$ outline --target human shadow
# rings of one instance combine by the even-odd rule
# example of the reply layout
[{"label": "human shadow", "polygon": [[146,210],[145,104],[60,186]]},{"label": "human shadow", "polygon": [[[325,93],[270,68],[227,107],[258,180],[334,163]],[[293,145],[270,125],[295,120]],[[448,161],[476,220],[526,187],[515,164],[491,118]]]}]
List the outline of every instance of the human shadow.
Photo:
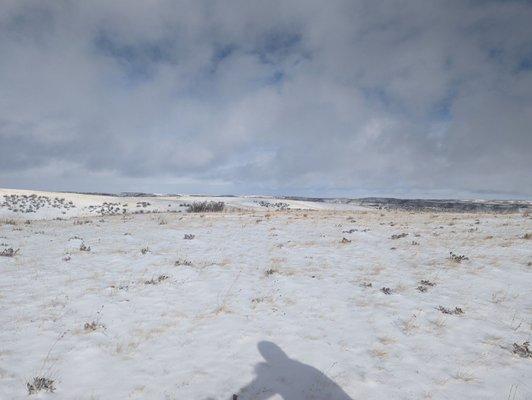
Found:
[{"label": "human shadow", "polygon": [[243,387],[233,395],[233,400],[265,400],[277,394],[285,400],[352,400],[350,396],[345,393],[341,387],[319,370],[315,368],[288,357],[278,345],[268,341],[260,341],[257,348],[266,362],[259,362],[255,367],[256,377],[247,385]]}]

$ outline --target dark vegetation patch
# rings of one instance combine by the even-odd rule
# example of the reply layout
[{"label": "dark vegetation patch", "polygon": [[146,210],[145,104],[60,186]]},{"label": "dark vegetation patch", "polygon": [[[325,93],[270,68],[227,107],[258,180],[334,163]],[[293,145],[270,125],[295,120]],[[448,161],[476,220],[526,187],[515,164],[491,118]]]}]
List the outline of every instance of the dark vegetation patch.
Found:
[{"label": "dark vegetation patch", "polygon": [[0,256],[7,257],[13,257],[18,253],[20,249],[19,249],[8,248],[1,251],[0,252]]},{"label": "dark vegetation patch", "polygon": [[464,314],[464,311],[459,307],[455,307],[454,309],[450,309],[439,305],[437,309],[441,312],[445,314],[452,315],[460,315]]},{"label": "dark vegetation patch", "polygon": [[188,205],[187,212],[191,213],[214,212],[219,212],[223,211],[225,207],[225,202],[206,201],[201,202],[194,202]]}]

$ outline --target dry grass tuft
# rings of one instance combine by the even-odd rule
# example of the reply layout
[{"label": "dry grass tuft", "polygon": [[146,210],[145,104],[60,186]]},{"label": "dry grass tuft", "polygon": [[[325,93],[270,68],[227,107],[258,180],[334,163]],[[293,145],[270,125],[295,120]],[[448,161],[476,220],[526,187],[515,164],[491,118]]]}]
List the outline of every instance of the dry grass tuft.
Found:
[{"label": "dry grass tuft", "polygon": [[386,350],[376,347],[375,348],[371,350],[371,354],[375,357],[380,358],[385,358],[388,356],[388,352]]},{"label": "dry grass tuft", "polygon": [[408,335],[412,334],[415,330],[419,328],[419,324],[417,322],[417,317],[414,313],[408,320],[402,320],[400,324],[400,328],[403,333],[407,335]]},{"label": "dry grass tuft", "polygon": [[458,380],[460,380],[466,382],[474,382],[476,379],[474,375],[470,373],[462,371],[458,371],[453,377]]}]

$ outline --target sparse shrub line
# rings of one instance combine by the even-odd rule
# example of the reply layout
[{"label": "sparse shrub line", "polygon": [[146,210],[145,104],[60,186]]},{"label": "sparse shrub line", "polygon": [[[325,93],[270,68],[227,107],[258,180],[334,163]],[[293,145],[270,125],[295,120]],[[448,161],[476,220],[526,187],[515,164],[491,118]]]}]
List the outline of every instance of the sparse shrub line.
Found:
[{"label": "sparse shrub line", "polygon": [[168,279],[169,277],[166,275],[159,275],[156,280],[153,278],[144,282],[147,285],[156,285]]}]

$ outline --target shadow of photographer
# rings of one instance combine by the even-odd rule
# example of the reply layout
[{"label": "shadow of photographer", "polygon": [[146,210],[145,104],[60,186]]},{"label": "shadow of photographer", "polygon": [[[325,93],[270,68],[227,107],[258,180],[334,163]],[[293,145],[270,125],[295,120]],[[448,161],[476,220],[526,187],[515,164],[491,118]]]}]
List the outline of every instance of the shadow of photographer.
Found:
[{"label": "shadow of photographer", "polygon": [[353,400],[350,396],[346,394],[340,386],[322,372],[315,368],[288,357],[280,347],[271,342],[262,341],[258,343],[258,349],[265,361],[258,363],[255,367],[256,377],[248,384],[240,389],[231,399],[236,400],[265,400],[277,394],[285,400]]}]

